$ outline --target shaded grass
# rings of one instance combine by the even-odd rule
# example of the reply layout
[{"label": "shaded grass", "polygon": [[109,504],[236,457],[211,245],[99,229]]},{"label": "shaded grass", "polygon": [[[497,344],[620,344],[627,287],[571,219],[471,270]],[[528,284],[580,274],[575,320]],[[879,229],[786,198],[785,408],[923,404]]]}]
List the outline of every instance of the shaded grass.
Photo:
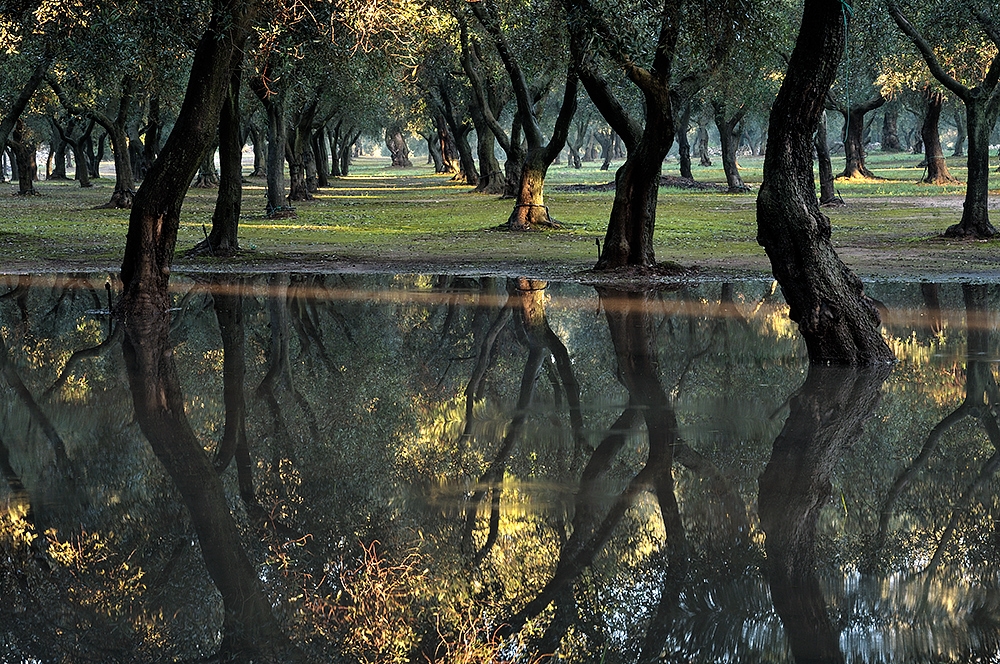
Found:
[{"label": "shaded grass", "polygon": [[[336,179],[312,201],[298,204],[296,217],[272,220],[264,217],[264,181],[254,180],[245,187],[240,236],[246,255],[224,262],[229,266],[286,259],[378,263],[441,263],[484,267],[522,264],[590,267],[598,255],[595,240],[604,237],[614,192],[561,192],[561,185],[597,185],[613,180],[613,171],[599,171],[595,162],[577,171],[564,165],[550,168],[545,199],[553,216],[565,224],[564,230],[514,235],[494,230],[507,219],[513,202],[479,194],[422,166],[401,170],[389,169],[385,159],[363,158],[354,165],[351,177]],[[40,197],[7,196],[0,199],[0,266],[60,264],[116,268],[124,248],[128,211],[93,209],[108,200],[114,180],[105,178],[86,191],[71,182],[39,182]],[[870,155],[869,166],[886,180],[837,183],[848,207],[829,210],[837,245],[913,248],[935,238],[960,216],[964,185],[935,186],[914,184],[921,174],[918,155]],[[661,188],[654,241],[658,260],[713,265],[766,265],[766,258],[756,242],[755,196]],[[187,198],[178,238],[178,251],[186,250],[202,239],[211,219],[216,190],[192,189]],[[754,188],[760,184],[762,158],[741,158],[742,177]],[[693,169],[697,181],[723,183],[721,163],[714,167]],[[178,267],[210,266],[222,260],[178,258]],[[663,173],[677,175],[677,163],[668,159]],[[965,177],[964,167],[950,163],[954,176]],[[994,175],[991,185],[1000,189],[1000,176]]]}]

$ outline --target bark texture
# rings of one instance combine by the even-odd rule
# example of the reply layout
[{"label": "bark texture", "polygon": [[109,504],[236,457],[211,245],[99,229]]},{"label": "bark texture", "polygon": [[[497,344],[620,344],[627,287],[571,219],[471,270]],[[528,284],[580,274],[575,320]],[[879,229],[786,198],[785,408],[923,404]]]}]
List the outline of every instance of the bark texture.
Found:
[{"label": "bark texture", "polygon": [[842,5],[816,0],[806,0],[801,27],[785,78],[771,111],[763,181],[757,200],[758,243],[763,246],[771,262],[772,269],[790,307],[789,316],[798,324],[813,363],[870,364],[892,362],[893,354],[880,334],[880,317],[873,303],[864,293],[862,283],[838,257],[832,245],[830,220],[819,209],[813,176],[812,142],[844,43],[845,31]]},{"label": "bark texture", "polygon": [[164,311],[169,308],[167,288],[183,200],[205,152],[215,138],[221,110],[230,87],[232,57],[245,44],[253,3],[246,0],[216,0],[213,4],[212,18],[196,50],[184,101],[170,136],[136,196],[131,212],[121,275],[124,288],[118,311],[126,317],[133,311],[150,309]]},{"label": "bark texture", "polygon": [[927,106],[921,130],[925,153],[926,173],[921,181],[930,184],[943,184],[957,181],[949,172],[945,159],[940,139],[939,126],[941,113],[944,103],[944,98],[941,92],[928,88],[923,92]]}]

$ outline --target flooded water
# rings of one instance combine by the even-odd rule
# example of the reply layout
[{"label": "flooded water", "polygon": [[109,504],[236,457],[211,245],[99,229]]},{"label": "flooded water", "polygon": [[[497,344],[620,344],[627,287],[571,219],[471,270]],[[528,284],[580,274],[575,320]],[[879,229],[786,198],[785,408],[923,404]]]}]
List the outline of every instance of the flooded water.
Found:
[{"label": "flooded water", "polygon": [[0,581],[0,662],[316,661],[321,662],[540,662],[553,654],[568,662],[1000,662],[1000,533],[998,526],[1000,287],[990,285],[870,284],[899,364],[880,371],[809,367],[803,345],[770,283],[693,283],[651,293],[490,277],[283,275],[174,277],[170,316],[134,324],[150,333],[134,339],[107,315],[106,275],[0,276]]}]

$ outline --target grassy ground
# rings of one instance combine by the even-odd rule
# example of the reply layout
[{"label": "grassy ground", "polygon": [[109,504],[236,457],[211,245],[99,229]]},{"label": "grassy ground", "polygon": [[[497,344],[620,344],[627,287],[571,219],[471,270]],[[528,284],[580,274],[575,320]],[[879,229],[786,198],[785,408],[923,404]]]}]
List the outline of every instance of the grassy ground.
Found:
[{"label": "grassy ground", "polygon": [[[603,237],[614,193],[567,191],[565,186],[608,183],[614,176],[589,163],[580,171],[560,165],[550,168],[545,198],[552,215],[566,225],[564,230],[516,235],[495,230],[508,216],[513,202],[474,193],[423,166],[402,170],[389,169],[385,159],[362,158],[354,165],[351,177],[337,179],[311,202],[299,203],[296,217],[276,220],[265,219],[263,181],[253,180],[245,188],[240,237],[245,253],[236,259],[176,258],[175,270],[322,269],[523,273],[543,277],[567,276],[592,266],[597,254],[596,239]],[[848,206],[827,211],[833,222],[835,244],[847,263],[864,276],[912,278],[992,278],[1000,274],[1000,242],[955,242],[942,240],[939,233],[960,218],[964,185],[938,186],[914,184],[922,174],[913,155],[870,155],[869,167],[886,180],[838,183],[837,187]],[[70,182],[39,182],[40,197],[23,198],[11,195],[0,198],[0,271],[117,269],[124,244],[128,211],[93,209],[110,198],[113,180],[103,179],[87,191]],[[707,277],[723,278],[764,276],[770,272],[766,257],[755,241],[755,194],[733,195],[701,191],[661,189],[655,243],[657,259],[696,267]],[[215,190],[192,189],[186,201],[177,250],[185,251],[203,237],[203,226],[210,226]],[[743,178],[754,187],[760,182],[762,158],[741,159]],[[695,179],[707,182],[725,182],[720,163],[717,168],[695,168]],[[994,176],[992,209],[1000,209],[1000,174]],[[964,179],[964,167],[951,163],[952,174]],[[677,165],[668,160],[663,173],[677,175]]]}]

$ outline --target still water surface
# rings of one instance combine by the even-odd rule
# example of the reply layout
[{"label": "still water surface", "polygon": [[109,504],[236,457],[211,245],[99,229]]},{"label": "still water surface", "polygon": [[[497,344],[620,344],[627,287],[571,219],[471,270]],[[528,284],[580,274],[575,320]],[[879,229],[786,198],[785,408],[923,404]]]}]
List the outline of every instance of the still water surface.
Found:
[{"label": "still water surface", "polygon": [[[1000,636],[998,357],[1000,288],[991,285],[873,284],[867,290],[884,305],[885,332],[901,362],[874,372],[808,366],[798,334],[769,283],[691,283],[654,293],[487,277],[283,275],[177,277],[163,346],[133,345],[108,316],[104,276],[0,277],[0,575],[0,662],[163,661],[539,662],[552,653],[569,662],[997,662]],[[155,377],[137,369],[144,352],[160,364]]]}]

